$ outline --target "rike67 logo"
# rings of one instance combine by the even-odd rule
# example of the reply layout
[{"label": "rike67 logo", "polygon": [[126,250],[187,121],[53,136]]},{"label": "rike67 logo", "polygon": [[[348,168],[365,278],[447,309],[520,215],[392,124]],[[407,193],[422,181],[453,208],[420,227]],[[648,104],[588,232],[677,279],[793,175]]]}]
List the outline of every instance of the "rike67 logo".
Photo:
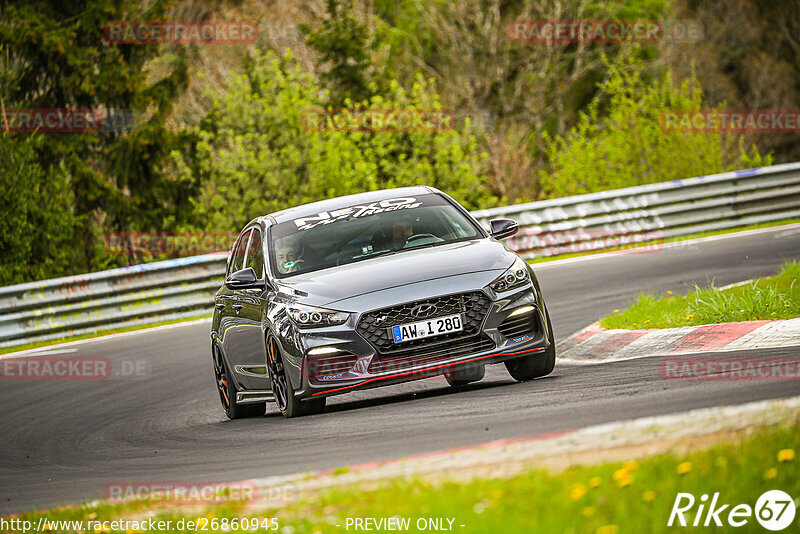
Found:
[{"label": "rike67 logo", "polygon": [[692,493],[678,493],[674,502],[667,526],[685,526],[703,527],[728,525],[734,527],[740,527],[746,525],[755,516],[756,521],[764,528],[773,531],[780,531],[792,525],[796,512],[796,505],[791,496],[780,490],[770,490],[762,494],[756,502],[754,508],[747,504],[738,504],[734,506],[728,503],[721,502],[719,492],[714,493],[709,503],[709,495],[703,494],[698,501]]}]

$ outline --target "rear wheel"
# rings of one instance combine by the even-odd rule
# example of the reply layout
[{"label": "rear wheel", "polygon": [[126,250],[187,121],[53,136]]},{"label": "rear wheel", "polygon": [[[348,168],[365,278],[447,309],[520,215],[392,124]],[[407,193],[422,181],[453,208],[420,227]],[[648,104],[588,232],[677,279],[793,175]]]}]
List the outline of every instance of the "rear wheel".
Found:
[{"label": "rear wheel", "polygon": [[510,375],[517,381],[527,381],[550,374],[554,368],[556,356],[556,351],[553,331],[549,314],[545,309],[548,331],[548,339],[550,346],[543,352],[538,352],[531,355],[517,358],[505,361],[505,365]]},{"label": "rear wheel", "polygon": [[473,382],[477,382],[484,378],[485,374],[485,365],[468,365],[448,372],[444,375],[448,383],[452,387],[461,387]]},{"label": "rear wheel", "polygon": [[235,419],[258,416],[264,416],[266,409],[266,403],[240,404],[236,402],[236,388],[231,377],[228,367],[218,348],[215,345],[212,349],[214,370],[217,387],[221,403],[226,415],[230,419]]},{"label": "rear wheel", "polygon": [[267,367],[276,404],[284,417],[289,418],[319,413],[323,411],[326,404],[325,398],[302,401],[296,398],[292,389],[282,355],[278,344],[274,337],[270,335],[267,339]]}]

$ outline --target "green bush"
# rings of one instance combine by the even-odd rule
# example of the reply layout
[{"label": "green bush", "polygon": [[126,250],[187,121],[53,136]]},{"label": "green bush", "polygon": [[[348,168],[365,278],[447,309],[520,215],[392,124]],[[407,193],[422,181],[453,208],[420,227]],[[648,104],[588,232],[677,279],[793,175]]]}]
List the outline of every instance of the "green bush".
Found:
[{"label": "green bush", "polygon": [[66,173],[60,168],[45,168],[38,162],[35,151],[36,143],[41,142],[41,136],[18,136],[4,132],[0,138],[0,194],[3,201],[0,205],[0,285],[5,285],[69,274],[75,265],[74,250],[71,241],[75,226]]},{"label": "green bush", "polygon": [[662,113],[673,110],[695,111],[703,108],[703,93],[694,79],[677,85],[668,72],[650,84],[643,76],[641,65],[635,65],[633,54],[615,64],[608,63],[608,74],[601,86],[601,94],[591,102],[586,113],[581,113],[577,124],[566,137],[546,137],[547,152],[550,168],[540,171],[543,189],[547,197],[561,197],[679,179],[771,164],[771,158],[761,156],[754,146],[748,153],[743,147],[741,137],[710,133],[666,131],[662,128]]},{"label": "green bush", "polygon": [[[308,128],[303,115],[325,107],[326,95],[289,53],[282,57],[256,51],[248,59],[242,73],[230,75],[222,94],[207,93],[213,109],[195,131],[197,140],[196,151],[190,156],[173,151],[175,163],[186,180],[198,179],[204,186],[196,205],[199,225],[219,230],[238,229],[253,217],[310,201],[376,189],[425,184],[443,189],[471,208],[485,207],[497,201],[488,194],[482,175],[483,156],[479,153],[475,138],[456,129],[427,131],[320,130]],[[345,102],[346,109],[437,109],[441,107],[432,83],[418,76],[409,91],[392,82],[385,96],[376,96],[362,103]]]}]

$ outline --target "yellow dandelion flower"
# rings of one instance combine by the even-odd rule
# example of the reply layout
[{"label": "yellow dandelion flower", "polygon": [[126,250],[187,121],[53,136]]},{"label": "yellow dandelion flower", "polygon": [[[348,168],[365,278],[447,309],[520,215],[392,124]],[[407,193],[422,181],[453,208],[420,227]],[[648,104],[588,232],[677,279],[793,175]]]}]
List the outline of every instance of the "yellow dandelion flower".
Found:
[{"label": "yellow dandelion flower", "polygon": [[576,501],[582,498],[586,494],[587,490],[586,486],[581,484],[576,486],[571,490],[570,495],[572,500]]},{"label": "yellow dandelion flower", "polygon": [[492,500],[498,500],[502,497],[503,493],[502,490],[495,490],[492,494],[491,496]]},{"label": "yellow dandelion flower", "polygon": [[632,482],[633,478],[629,475],[628,475],[617,480],[617,483],[620,488],[623,488],[629,486]]},{"label": "yellow dandelion flower", "polygon": [[589,506],[590,507],[584,507],[581,512],[584,517],[591,517],[595,514],[595,510],[593,507]]},{"label": "yellow dandelion flower", "polygon": [[642,499],[646,502],[652,502],[655,500],[656,496],[655,492],[651,490],[647,490],[649,491],[645,491],[642,495]]},{"label": "yellow dandelion flower", "polygon": [[623,465],[624,468],[630,471],[632,471],[636,470],[639,466],[638,462],[634,460],[630,461],[629,461],[624,464]]},{"label": "yellow dandelion flower", "polygon": [[589,486],[592,488],[596,488],[602,485],[602,480],[600,477],[594,476],[596,477],[592,477],[589,481]]},{"label": "yellow dandelion flower", "polygon": [[688,474],[691,470],[692,466],[691,462],[682,462],[684,463],[680,463],[677,467],[677,470],[678,474],[683,475]]},{"label": "yellow dandelion flower", "polygon": [[618,313],[619,311],[619,309],[614,309],[613,311],[614,313]]},{"label": "yellow dandelion flower", "polygon": [[772,479],[776,477],[777,475],[777,469],[773,467],[769,469],[765,472],[764,477],[766,479]]},{"label": "yellow dandelion flower", "polygon": [[668,294],[666,295],[671,295],[674,293],[670,290],[669,289],[666,293]]},{"label": "yellow dandelion flower", "polygon": [[795,453],[793,449],[784,449],[779,451],[777,457],[779,462],[789,462],[793,461],[795,457]]},{"label": "yellow dandelion flower", "polygon": [[92,520],[97,518],[97,513],[93,512],[87,516],[87,520],[88,519]]},{"label": "yellow dandelion flower", "polygon": [[600,527],[596,530],[596,534],[617,534],[619,531],[619,527],[616,525],[605,525]]},{"label": "yellow dandelion flower", "polygon": [[624,467],[623,468],[616,470],[612,476],[613,480],[617,481],[630,475],[630,470]]}]

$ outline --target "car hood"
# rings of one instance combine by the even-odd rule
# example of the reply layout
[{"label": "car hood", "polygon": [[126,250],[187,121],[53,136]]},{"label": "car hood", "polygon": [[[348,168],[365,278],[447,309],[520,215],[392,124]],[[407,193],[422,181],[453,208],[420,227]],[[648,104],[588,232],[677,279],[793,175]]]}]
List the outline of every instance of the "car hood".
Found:
[{"label": "car hood", "polygon": [[436,279],[474,273],[486,273],[484,285],[489,284],[506,269],[512,265],[516,257],[499,242],[488,239],[482,239],[405,251],[397,254],[364,260],[351,264],[322,270],[286,279],[279,282],[285,291],[300,296],[299,300],[304,303],[322,306],[365,294]]}]

